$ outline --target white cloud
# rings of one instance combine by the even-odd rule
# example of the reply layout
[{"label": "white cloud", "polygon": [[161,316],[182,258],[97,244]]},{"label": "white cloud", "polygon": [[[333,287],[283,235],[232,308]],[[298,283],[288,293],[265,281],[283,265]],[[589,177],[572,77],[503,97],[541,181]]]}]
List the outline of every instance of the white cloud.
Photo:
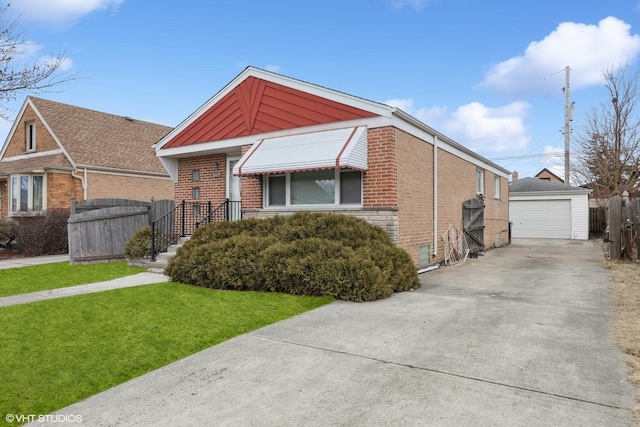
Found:
[{"label": "white cloud", "polygon": [[265,66],[265,70],[270,71],[274,73],[280,73],[281,71],[281,67],[277,65],[269,64]]},{"label": "white cloud", "polygon": [[525,148],[531,139],[531,137],[524,123],[530,105],[525,102],[514,102],[505,106],[493,108],[485,106],[479,102],[474,102],[461,106],[450,114],[447,109],[442,107],[424,108],[415,108],[413,99],[392,99],[384,103],[399,108],[408,113],[457,142],[473,150],[483,154],[503,152]]},{"label": "white cloud", "polygon": [[[59,67],[58,66],[58,71],[62,73],[69,72],[73,67],[73,63],[71,59],[64,57],[62,60]],[[38,63],[45,65],[52,65],[57,62],[58,58],[53,56],[47,56],[39,59]]]},{"label": "white cloud", "polygon": [[422,108],[418,109],[414,107],[414,101],[411,97],[407,99],[391,99],[384,102],[383,103],[390,106],[395,107],[411,115],[426,124],[433,127],[432,123],[441,123],[446,115],[446,108],[440,107]]},{"label": "white cloud", "polygon": [[409,7],[419,11],[423,9],[427,4],[431,0],[390,0],[390,3],[394,8],[401,9],[405,7]]},{"label": "white cloud", "polygon": [[630,33],[631,26],[623,21],[613,17],[607,17],[595,25],[570,22],[561,23],[557,28],[542,40],[530,43],[523,55],[512,58],[494,65],[487,74],[484,81],[478,86],[507,94],[521,94],[538,91],[558,91],[564,84],[564,75],[559,78],[551,78],[552,74],[563,70],[567,66],[571,67],[571,85],[572,89],[601,83],[603,72],[610,68],[626,65],[640,55],[640,35]]},{"label": "white cloud", "polygon": [[477,101],[459,107],[444,123],[444,132],[473,150],[485,153],[497,153],[519,149],[526,147],[531,138],[524,124],[524,119],[530,105],[525,102],[518,101],[501,107],[493,108],[485,106]]},{"label": "white cloud", "polygon": [[124,0],[48,0],[44,1],[40,0],[11,0],[11,9],[16,13],[21,14],[21,18],[31,21],[40,22],[48,22],[58,24],[68,24],[87,14],[109,8],[117,9]]}]

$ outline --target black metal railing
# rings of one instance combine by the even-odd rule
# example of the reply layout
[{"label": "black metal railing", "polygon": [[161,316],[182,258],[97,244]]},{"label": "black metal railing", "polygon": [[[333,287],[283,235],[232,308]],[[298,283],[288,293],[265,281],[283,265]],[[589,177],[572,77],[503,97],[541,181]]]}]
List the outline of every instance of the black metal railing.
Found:
[{"label": "black metal railing", "polygon": [[241,201],[231,201],[227,199],[219,205],[214,207],[211,202],[187,202],[183,200],[171,210],[151,223],[151,261],[155,261],[158,254],[165,251],[172,245],[178,242],[179,238],[191,235],[200,226],[206,223],[225,221],[232,221],[241,219]]}]

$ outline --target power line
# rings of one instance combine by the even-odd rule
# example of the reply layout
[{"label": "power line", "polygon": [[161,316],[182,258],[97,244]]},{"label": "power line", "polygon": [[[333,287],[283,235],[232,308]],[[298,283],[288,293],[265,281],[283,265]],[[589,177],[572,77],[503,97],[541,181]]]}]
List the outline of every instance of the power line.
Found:
[{"label": "power line", "polygon": [[519,155],[500,157],[492,158],[488,160],[494,161],[509,160],[516,160],[530,158],[536,158],[547,157],[545,158],[554,157],[560,157],[565,155],[565,151],[554,151],[556,152],[544,153],[531,154],[523,155]]}]

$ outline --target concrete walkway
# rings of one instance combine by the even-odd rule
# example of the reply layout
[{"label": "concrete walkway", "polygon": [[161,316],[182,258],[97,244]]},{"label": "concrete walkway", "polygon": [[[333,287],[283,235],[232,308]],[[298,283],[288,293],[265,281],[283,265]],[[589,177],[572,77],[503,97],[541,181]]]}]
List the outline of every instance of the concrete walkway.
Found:
[{"label": "concrete walkway", "polygon": [[52,255],[33,257],[13,258],[0,260],[0,270],[5,269],[15,268],[29,266],[60,262],[69,261],[69,257],[68,253],[63,255]]},{"label": "concrete walkway", "polygon": [[[621,352],[611,344],[611,321],[607,271],[602,266],[603,252],[591,242],[526,240],[514,242],[511,246],[494,250],[458,266],[444,268],[422,275],[423,288],[371,303],[336,302],[230,340],[60,410],[53,415],[81,415],[83,424],[93,426],[336,426],[637,426],[632,411],[635,391],[627,382],[627,369]],[[56,422],[44,425],[59,426],[65,423]]]},{"label": "concrete walkway", "polygon": [[[169,281],[169,277],[157,273],[144,272],[132,275],[107,281],[69,287],[46,290],[0,298],[0,307],[2,307],[70,296],[84,294],[99,292],[115,289],[131,287],[165,282]],[[69,261],[69,256],[68,255],[57,255],[17,258],[0,260],[0,270]]]},{"label": "concrete walkway", "polygon": [[44,300],[91,293],[100,292],[108,290],[138,286],[165,282],[169,281],[169,277],[156,273],[144,272],[107,281],[61,288],[34,292],[0,298],[0,307],[22,304]]}]

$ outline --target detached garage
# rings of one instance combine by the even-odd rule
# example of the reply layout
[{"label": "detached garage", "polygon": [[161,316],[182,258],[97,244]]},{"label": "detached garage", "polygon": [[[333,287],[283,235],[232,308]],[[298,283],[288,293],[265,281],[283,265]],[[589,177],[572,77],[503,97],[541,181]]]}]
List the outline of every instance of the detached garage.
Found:
[{"label": "detached garage", "polygon": [[592,190],[547,181],[535,178],[525,178],[510,183],[509,190],[509,219],[512,224],[512,238],[549,238],[587,240],[589,235],[589,220],[588,195]]}]

